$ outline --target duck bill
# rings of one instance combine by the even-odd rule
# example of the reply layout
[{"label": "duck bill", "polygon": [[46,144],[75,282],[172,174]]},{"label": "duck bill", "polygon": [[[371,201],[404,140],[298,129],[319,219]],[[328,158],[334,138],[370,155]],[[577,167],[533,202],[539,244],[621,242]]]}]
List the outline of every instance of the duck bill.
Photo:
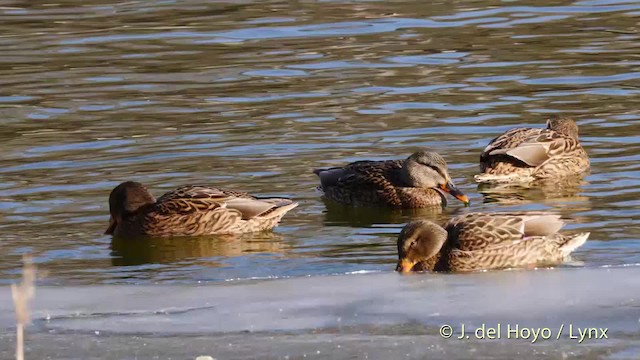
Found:
[{"label": "duck bill", "polygon": [[117,221],[112,217],[110,217],[109,221],[109,225],[107,229],[104,234],[107,235],[112,235],[117,225]]},{"label": "duck bill", "polygon": [[448,193],[464,203],[466,207],[470,205],[468,197],[457,188],[451,181],[447,181],[446,183],[440,185],[440,189]]},{"label": "duck bill", "polygon": [[412,269],[416,263],[407,259],[402,259],[400,260],[399,260],[397,265],[396,270],[397,271],[401,273],[407,273],[411,272]]}]

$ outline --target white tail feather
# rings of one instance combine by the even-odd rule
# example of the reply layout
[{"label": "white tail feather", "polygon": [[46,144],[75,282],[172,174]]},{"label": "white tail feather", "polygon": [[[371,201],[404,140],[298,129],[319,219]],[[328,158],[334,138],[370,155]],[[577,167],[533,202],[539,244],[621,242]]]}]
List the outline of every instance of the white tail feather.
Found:
[{"label": "white tail feather", "polygon": [[560,248],[560,250],[565,257],[567,256],[579,247],[585,243],[591,233],[587,232],[586,233],[582,233],[574,235],[565,242]]}]

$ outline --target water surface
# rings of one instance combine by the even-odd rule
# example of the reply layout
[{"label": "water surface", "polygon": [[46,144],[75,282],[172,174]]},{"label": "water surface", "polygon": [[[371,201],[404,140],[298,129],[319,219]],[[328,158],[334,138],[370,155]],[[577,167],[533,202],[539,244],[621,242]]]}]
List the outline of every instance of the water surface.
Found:
[{"label": "water surface", "polygon": [[[51,284],[182,283],[393,270],[396,254],[395,239],[403,223],[415,215],[442,220],[464,209],[454,199],[443,213],[428,211],[391,212],[366,209],[348,209],[321,201],[313,168],[366,159],[404,158],[420,147],[433,147],[447,159],[455,182],[470,196],[473,210],[555,210],[570,218],[569,231],[591,231],[590,241],[575,253],[575,265],[589,268],[640,264],[640,184],[639,39],[640,3],[629,1],[392,1],[211,2],[191,1],[68,2],[11,2],[0,7],[0,113],[3,125],[0,131],[0,282],[7,283],[19,274],[21,253],[32,252]],[[112,188],[124,179],[143,182],[157,195],[181,185],[200,182],[259,194],[293,197],[302,204],[286,216],[276,232],[229,239],[206,238],[153,240],[132,244],[115,242],[103,234],[108,220],[107,196]],[[544,126],[545,118],[556,113],[577,117],[583,143],[592,159],[592,173],[580,182],[516,189],[479,188],[473,181],[480,152],[495,135],[515,126]]]}]

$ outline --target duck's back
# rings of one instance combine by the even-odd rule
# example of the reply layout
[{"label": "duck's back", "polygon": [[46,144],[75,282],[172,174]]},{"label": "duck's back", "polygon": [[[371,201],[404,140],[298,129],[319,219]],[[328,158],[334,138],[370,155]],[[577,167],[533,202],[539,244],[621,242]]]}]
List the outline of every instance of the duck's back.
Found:
[{"label": "duck's back", "polygon": [[357,161],[342,167],[315,170],[314,172],[320,177],[321,187],[326,197],[334,201],[350,205],[361,206],[384,204],[394,206],[401,206],[401,201],[395,188],[402,185],[400,173],[402,166],[402,160],[388,160],[386,161]]},{"label": "duck's back", "polygon": [[453,219],[445,226],[449,236],[448,241],[443,250],[443,258],[440,262],[437,270],[458,271],[471,271],[483,269],[494,269],[541,265],[559,263],[576,247],[582,244],[586,238],[579,244],[567,245],[571,239],[557,233],[564,224],[559,215],[543,212],[527,212],[525,213],[473,213],[460,216]]},{"label": "duck's back", "polygon": [[226,208],[225,202],[234,196],[223,190],[204,186],[185,186],[169,192],[158,198],[154,207],[145,214],[142,227],[147,235],[154,236],[189,236],[222,233],[225,229],[229,230],[234,229],[242,217],[240,211]]},{"label": "duck's back", "polygon": [[376,188],[382,188],[388,184],[398,186],[401,182],[400,172],[402,168],[402,160],[389,160],[385,161],[360,161],[354,162],[342,167],[335,167],[327,169],[318,169],[314,171],[320,178],[322,188],[339,186],[342,187],[351,187],[364,186]]},{"label": "duck's back", "polygon": [[481,156],[483,158],[489,157],[491,153],[496,150],[503,150],[512,149],[525,142],[531,141],[531,140],[550,130],[538,128],[514,128],[507,131],[490,141],[490,142],[484,150]]},{"label": "duck's back", "polygon": [[[485,174],[527,179],[556,177],[582,173],[590,168],[588,157],[577,138],[564,135],[549,129],[517,128],[508,131],[491,141],[481,154],[480,161],[480,171]],[[484,180],[483,175],[478,175],[476,180]],[[490,175],[485,180],[492,180]]]}]

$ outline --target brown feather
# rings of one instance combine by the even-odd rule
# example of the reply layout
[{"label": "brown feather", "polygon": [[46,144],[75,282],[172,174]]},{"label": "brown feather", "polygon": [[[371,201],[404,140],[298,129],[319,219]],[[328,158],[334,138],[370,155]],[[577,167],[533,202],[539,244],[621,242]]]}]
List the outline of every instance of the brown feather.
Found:
[{"label": "brown feather", "polygon": [[[577,137],[577,125],[570,119],[557,120],[558,130],[550,129],[518,128],[509,130],[492,140],[482,153],[480,159],[480,169],[482,174],[476,176],[477,181],[500,181],[525,180],[566,176],[585,173],[589,168],[589,160]],[[568,131],[562,127],[566,126],[572,130]]]},{"label": "brown feather", "polygon": [[[446,224],[447,239],[436,256],[424,256],[410,252],[431,248],[427,245],[421,246],[416,245],[408,247],[404,246],[403,241],[413,241],[417,238],[430,242],[434,235],[428,235],[435,224],[425,226],[419,221],[408,224],[399,238],[398,249],[404,249],[399,262],[405,257],[419,260],[413,271],[468,271],[532,266],[543,266],[556,264],[566,260],[570,253],[585,242],[589,234],[563,235],[557,232],[563,224],[558,215],[546,212],[504,212],[500,213],[471,213],[455,217]],[[401,238],[405,235],[411,239]],[[422,230],[421,236],[416,234]]]},{"label": "brown feather", "polygon": [[420,151],[413,154],[405,160],[369,161],[357,161],[344,166],[325,169],[317,169],[313,172],[319,176],[322,190],[326,198],[341,203],[354,206],[383,206],[395,208],[421,208],[446,205],[446,201],[442,193],[437,188],[449,180],[446,162],[440,155],[430,151]]},{"label": "brown feather", "polygon": [[[114,236],[136,236],[140,235],[157,236],[187,236],[225,234],[234,234],[272,229],[286,213],[299,204],[287,199],[270,198],[266,199],[258,199],[246,193],[226,190],[205,186],[184,186],[164,194],[154,203],[148,204],[133,213],[127,214],[116,214],[112,213],[112,217],[121,219],[116,225],[113,232]],[[140,185],[137,189],[143,189]]]}]

